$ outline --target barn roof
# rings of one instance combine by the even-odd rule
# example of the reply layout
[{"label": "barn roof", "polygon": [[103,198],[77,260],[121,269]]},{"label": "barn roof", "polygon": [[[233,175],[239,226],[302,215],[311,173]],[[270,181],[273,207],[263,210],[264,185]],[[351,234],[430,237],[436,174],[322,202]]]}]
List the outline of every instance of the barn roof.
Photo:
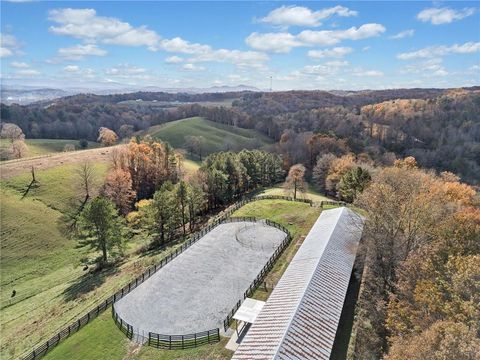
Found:
[{"label": "barn roof", "polygon": [[356,250],[363,230],[363,220],[348,208],[337,208],[322,212],[293,259],[234,355],[232,360],[302,359],[307,360],[329,359],[356,255]]}]

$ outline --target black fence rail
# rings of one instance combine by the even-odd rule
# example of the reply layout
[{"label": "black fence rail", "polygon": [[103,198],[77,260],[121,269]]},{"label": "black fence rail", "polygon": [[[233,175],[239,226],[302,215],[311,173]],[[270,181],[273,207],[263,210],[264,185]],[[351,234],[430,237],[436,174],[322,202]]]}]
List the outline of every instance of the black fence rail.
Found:
[{"label": "black fence rail", "polygon": [[[287,229],[278,223],[268,220],[264,220],[253,217],[228,217],[224,214],[221,219],[218,219],[197,234],[185,244],[185,249],[215,227],[222,223],[241,222],[261,222],[267,225],[282,230],[286,236],[282,241],[259,274],[242,296],[244,299],[249,296],[261,282],[273,265],[275,261],[291,239],[290,235]],[[220,341],[219,328],[206,331],[184,335],[171,335],[159,334],[152,332],[148,332],[148,345],[159,348],[166,349],[183,349],[196,347],[202,345]],[[122,320],[115,310],[114,304],[112,307],[112,314],[115,322],[122,332],[124,332],[128,338],[135,339],[139,342],[143,342],[147,339],[143,335],[145,332],[138,329],[134,329],[133,326]],[[229,214],[235,210],[231,209],[226,213]],[[181,250],[176,256],[185,250]],[[239,305],[237,304],[237,310]]]},{"label": "black fence rail", "polygon": [[[207,225],[188,237],[186,241],[177,249],[163,258],[159,263],[150,267],[143,273],[100,304],[68,326],[61,330],[47,341],[34,349],[32,352],[23,357],[24,360],[35,360],[42,357],[60,342],[65,339],[95,318],[104,311],[111,305],[122,298],[171,261],[206,234],[221,223],[227,220],[237,210],[246,204],[257,200],[274,199],[301,202],[313,205],[313,201],[306,199],[293,199],[292,197],[276,195],[248,195],[228,208]],[[279,224],[266,220],[269,225],[274,226],[284,231],[289,234],[287,230]],[[116,323],[120,320],[121,330],[127,334],[126,329],[127,324],[120,319],[115,319]],[[249,288],[250,289],[255,282],[259,286],[259,281],[256,278]],[[257,277],[262,274],[262,271]]]},{"label": "black fence rail", "polygon": [[329,206],[347,206],[347,203],[342,201],[321,201],[320,203],[320,207]]},{"label": "black fence rail", "polygon": [[[223,323],[225,333],[231,324],[234,315],[241,305],[243,301],[248,297],[252,295],[257,288],[262,284],[264,279],[268,273],[273,267],[275,263],[286,248],[290,244],[292,237],[290,233],[287,228],[273,221],[266,219],[267,220],[260,220],[266,223],[265,224],[272,226],[285,232],[286,236],[276,249],[269,259],[260,272],[250,285],[243,295],[242,299],[239,300],[232,309],[224,320]],[[249,217],[236,217],[228,219],[228,221],[259,221],[258,219]]]},{"label": "black fence rail", "polygon": [[117,326],[129,339],[133,339],[134,332],[133,331],[133,326],[122,320],[118,315],[115,310],[115,308],[113,304],[112,307],[112,316]]},{"label": "black fence rail", "polygon": [[[111,305],[122,298],[141,284],[159,270],[174,259],[215,227],[222,222],[223,219],[218,219],[213,222],[205,226],[197,232],[189,236],[183,244],[165,257],[157,264],[148,268],[146,271],[126,285],[114,294],[70,325],[60,331],[46,342],[37,347],[22,359],[26,360],[33,360],[41,358],[61,341],[65,339],[95,318],[104,311]],[[127,325],[123,320],[114,316],[115,321],[121,330],[128,336]],[[129,331],[133,331],[132,327]]]},{"label": "black fence rail", "polygon": [[219,328],[214,329],[197,333],[184,335],[165,335],[149,332],[148,339],[148,345],[154,347],[164,349],[185,349],[192,348],[207,344],[215,343],[220,341],[220,333]]}]

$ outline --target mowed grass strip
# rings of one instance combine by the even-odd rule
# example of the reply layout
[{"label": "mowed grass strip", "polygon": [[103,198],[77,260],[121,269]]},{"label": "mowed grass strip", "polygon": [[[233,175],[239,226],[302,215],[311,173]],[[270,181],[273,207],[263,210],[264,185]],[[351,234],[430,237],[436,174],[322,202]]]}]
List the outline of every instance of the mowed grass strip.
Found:
[{"label": "mowed grass strip", "polygon": [[[63,152],[66,145],[73,145],[75,148],[75,150],[80,150],[79,144],[79,140],[52,139],[26,139],[25,142],[28,148],[27,155],[26,153],[25,157],[31,157],[50,154],[54,153]],[[5,139],[0,139],[0,148],[10,147],[9,140]],[[101,145],[95,142],[89,141],[88,144],[88,149],[100,147]]]},{"label": "mowed grass strip", "polygon": [[144,135],[148,134],[155,138],[165,141],[176,148],[184,148],[185,144],[185,136],[202,136],[204,139],[203,153],[206,155],[215,152],[227,150],[239,150],[245,148],[253,149],[262,147],[273,143],[273,140],[267,137],[256,130],[240,128],[210,121],[200,117],[194,117],[179,120],[160,125],[154,126],[142,133]]},{"label": "mowed grass strip", "polygon": [[[315,202],[328,201],[332,200],[323,195],[314,189],[313,186],[309,185],[308,190],[304,193],[297,193],[297,198],[302,199],[307,199],[311,200]],[[294,195],[290,192],[285,190],[285,188],[281,186],[276,186],[263,191],[258,195],[271,195],[290,196]]]}]

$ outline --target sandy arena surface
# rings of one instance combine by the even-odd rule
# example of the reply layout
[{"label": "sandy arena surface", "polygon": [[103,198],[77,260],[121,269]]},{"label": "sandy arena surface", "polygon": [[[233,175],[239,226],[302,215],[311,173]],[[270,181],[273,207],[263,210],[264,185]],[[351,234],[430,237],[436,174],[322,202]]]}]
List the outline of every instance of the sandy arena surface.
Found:
[{"label": "sandy arena surface", "polygon": [[[255,278],[273,253],[275,249],[286,236],[281,230],[268,226],[261,222],[239,222],[220,224],[187,250],[115,304],[116,311],[122,319],[134,327],[134,333],[148,336],[148,331],[168,335],[181,335],[209,330],[223,326],[223,320]],[[240,242],[235,236],[240,233]]]}]

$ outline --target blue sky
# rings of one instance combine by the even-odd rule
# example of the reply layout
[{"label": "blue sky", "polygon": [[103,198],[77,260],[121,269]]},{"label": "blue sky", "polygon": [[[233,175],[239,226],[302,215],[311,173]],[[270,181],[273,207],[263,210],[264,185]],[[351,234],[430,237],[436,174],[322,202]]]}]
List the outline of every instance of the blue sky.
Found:
[{"label": "blue sky", "polygon": [[264,89],[269,87],[271,75],[274,90],[301,89],[374,89],[401,87],[452,87],[480,85],[480,11],[478,2],[391,2],[252,2],[170,2],[52,1],[1,1],[1,79],[4,84],[105,88],[116,86],[202,87],[245,84]]}]

